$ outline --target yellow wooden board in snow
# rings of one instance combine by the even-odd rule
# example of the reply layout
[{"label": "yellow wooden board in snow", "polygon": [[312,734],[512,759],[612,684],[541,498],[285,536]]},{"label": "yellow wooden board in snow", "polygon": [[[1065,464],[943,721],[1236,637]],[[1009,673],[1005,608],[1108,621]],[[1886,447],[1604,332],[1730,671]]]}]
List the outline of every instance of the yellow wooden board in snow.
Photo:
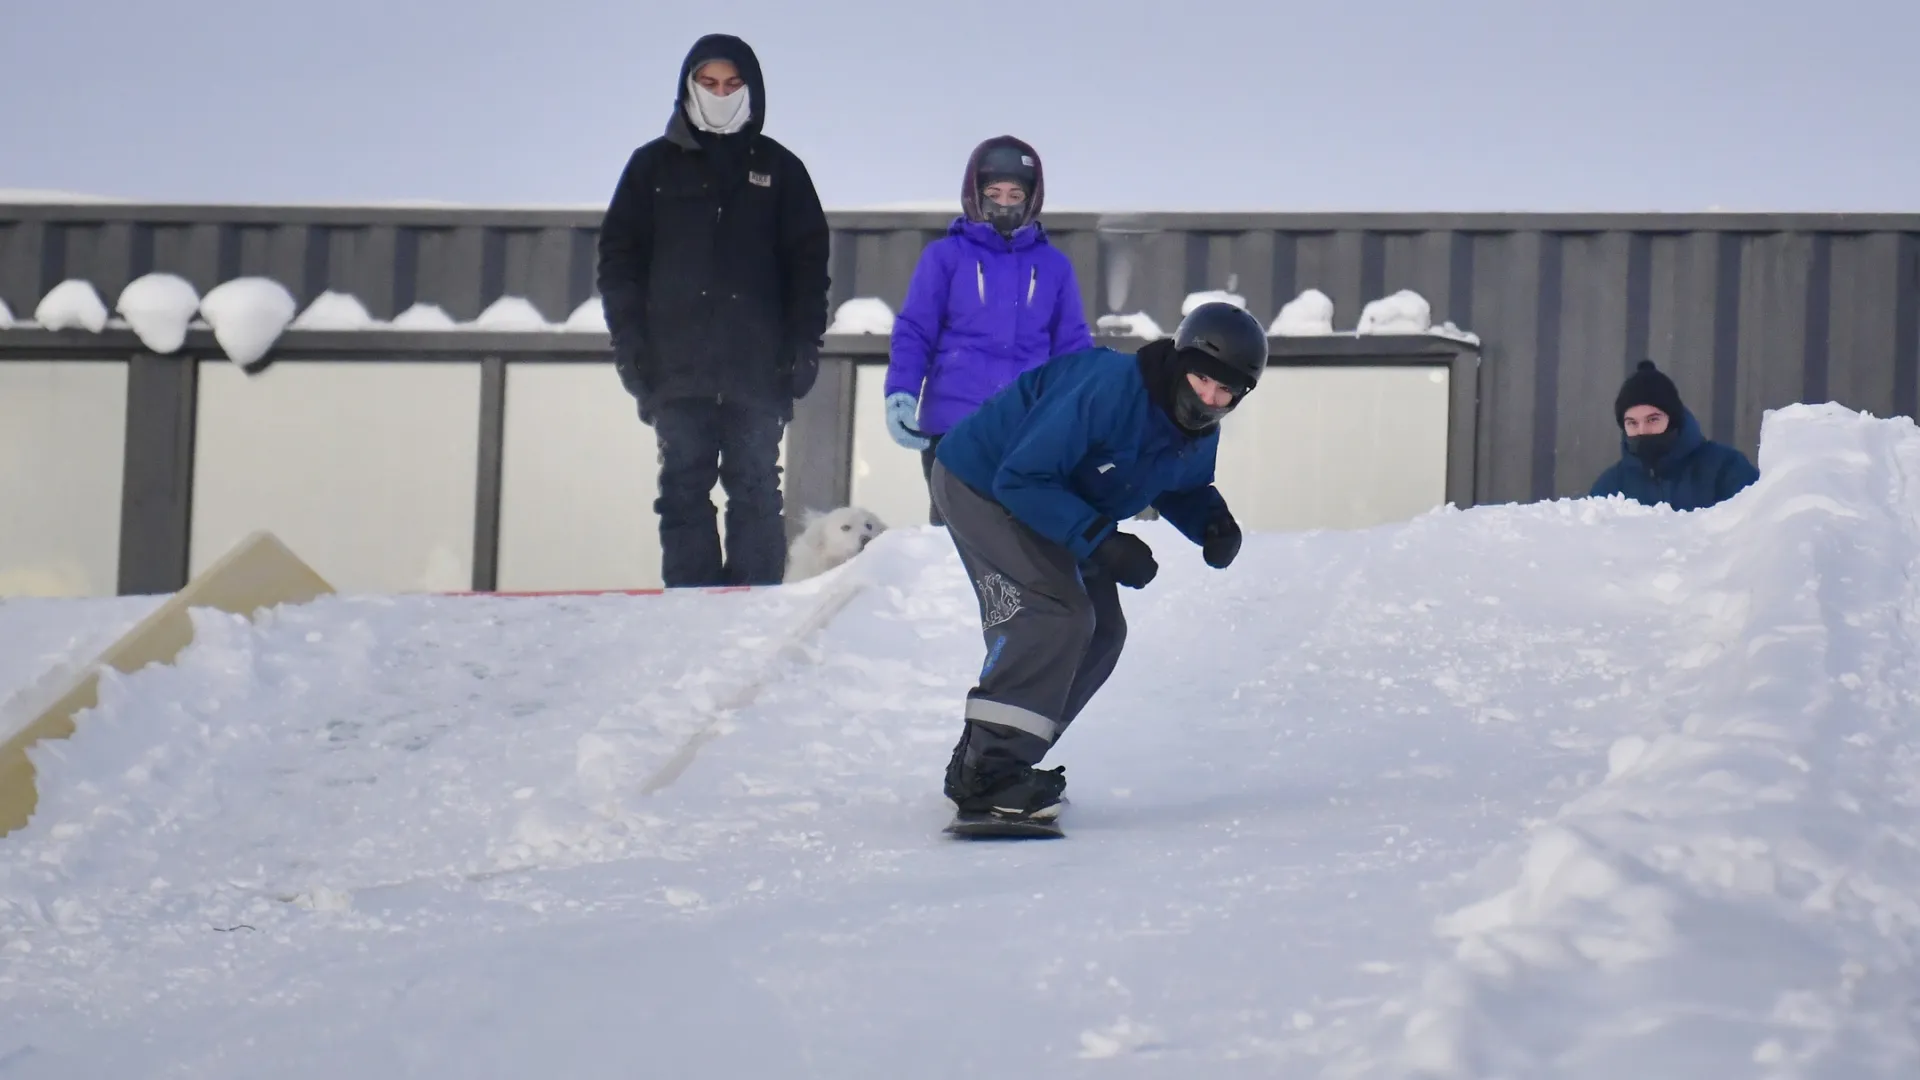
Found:
[{"label": "yellow wooden board in snow", "polygon": [[170,664],[193,639],[190,608],[210,608],[250,617],[261,609],[289,603],[303,603],[335,590],[270,532],[260,531],[247,537],[109,647],[57,699],[0,743],[0,837],[19,829],[29,821],[38,803],[37,777],[27,750],[44,740],[63,739],[74,733],[76,715],[97,704],[98,672],[103,667],[130,674],[150,664]]}]

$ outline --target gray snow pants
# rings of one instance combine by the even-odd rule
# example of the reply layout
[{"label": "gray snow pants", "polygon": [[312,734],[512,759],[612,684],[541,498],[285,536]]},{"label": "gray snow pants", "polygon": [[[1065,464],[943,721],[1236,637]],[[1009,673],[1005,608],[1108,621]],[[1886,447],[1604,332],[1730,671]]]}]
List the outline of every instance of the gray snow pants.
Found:
[{"label": "gray snow pants", "polygon": [[956,762],[969,770],[992,772],[1037,764],[1112,673],[1125,643],[1126,625],[1114,579],[1103,573],[1083,571],[1067,549],[1037,534],[993,500],[973,490],[936,461],[931,472],[931,493],[979,600],[986,655],[978,684],[968,692]]}]

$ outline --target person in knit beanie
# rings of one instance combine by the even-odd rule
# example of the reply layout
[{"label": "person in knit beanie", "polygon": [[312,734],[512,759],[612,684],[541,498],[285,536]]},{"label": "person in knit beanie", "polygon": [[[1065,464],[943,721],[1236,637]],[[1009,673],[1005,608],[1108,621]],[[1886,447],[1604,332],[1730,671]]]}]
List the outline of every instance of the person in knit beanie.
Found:
[{"label": "person in knit beanie", "polygon": [[1738,449],[1706,439],[1697,421],[1684,404],[1673,381],[1650,360],[1643,360],[1622,384],[1614,403],[1614,418],[1622,432],[1621,459],[1607,468],[1593,484],[1590,497],[1623,496],[1645,505],[1665,505],[1679,512],[1701,509],[1723,502],[1758,480],[1758,470]]}]

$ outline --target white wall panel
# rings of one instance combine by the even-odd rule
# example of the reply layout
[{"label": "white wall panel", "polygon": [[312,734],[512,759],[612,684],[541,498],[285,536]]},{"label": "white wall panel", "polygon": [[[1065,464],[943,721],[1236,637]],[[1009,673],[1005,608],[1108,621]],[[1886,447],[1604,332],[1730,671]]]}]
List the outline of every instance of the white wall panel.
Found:
[{"label": "white wall panel", "polygon": [[0,364],[0,596],[113,596],[117,590],[128,366],[123,362],[10,361]]},{"label": "white wall panel", "polygon": [[254,529],[269,529],[341,591],[401,592],[462,590],[471,586],[481,371],[477,363],[282,363],[251,377],[224,361],[201,364],[190,561],[196,574]]}]

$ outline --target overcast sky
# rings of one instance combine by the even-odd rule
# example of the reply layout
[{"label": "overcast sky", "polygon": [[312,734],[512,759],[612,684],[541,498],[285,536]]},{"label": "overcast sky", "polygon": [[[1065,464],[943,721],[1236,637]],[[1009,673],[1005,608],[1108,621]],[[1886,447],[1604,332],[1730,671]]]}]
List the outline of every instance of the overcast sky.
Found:
[{"label": "overcast sky", "polygon": [[602,204],[631,148],[661,132],[684,51],[704,31],[736,32],[756,48],[768,73],[770,133],[804,157],[829,208],[957,200],[958,172],[975,141],[1007,131],[1035,142],[1048,166],[1050,205],[1058,209],[1474,210],[1920,210],[1920,4],[1910,0],[1227,0],[1014,0],[932,3],[925,0],[323,0],[2,0],[0,188],[64,190],[161,201]]}]

